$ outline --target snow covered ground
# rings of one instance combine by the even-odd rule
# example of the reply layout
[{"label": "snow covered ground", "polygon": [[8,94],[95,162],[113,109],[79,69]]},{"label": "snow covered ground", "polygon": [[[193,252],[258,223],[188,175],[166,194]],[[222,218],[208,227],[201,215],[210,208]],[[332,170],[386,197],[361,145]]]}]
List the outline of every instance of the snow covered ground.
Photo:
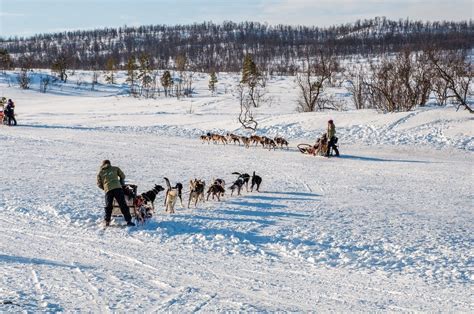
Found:
[{"label": "snow covered ground", "polygon": [[[230,145],[203,145],[196,137],[206,131],[232,131],[244,134],[236,122],[237,104],[230,91],[238,76],[229,74],[220,78],[220,94],[211,97],[205,90],[207,79],[203,74],[197,85],[197,94],[191,99],[134,99],[123,95],[123,87],[99,86],[95,92],[72,83],[54,88],[46,94],[9,87],[4,77],[0,81],[0,95],[16,100],[19,127],[0,127],[1,159],[0,228],[0,311],[172,311],[177,312],[241,310],[246,311],[326,311],[473,311],[473,167],[474,134],[471,115],[448,108],[427,108],[408,113],[378,114],[372,111],[353,111],[299,114],[294,112],[296,95],[291,78],[276,78],[270,82],[273,104],[257,109],[261,134],[285,136],[290,139],[290,149],[273,151]],[[128,229],[99,227],[103,214],[103,194],[95,185],[95,177],[101,160],[106,158],[122,168],[130,180],[138,184],[140,193],[157,184],[164,185],[163,176],[184,183],[186,192],[190,178],[224,178],[229,186],[234,177],[231,172],[256,172],[263,177],[262,191],[230,197],[229,192],[221,203],[210,201],[190,209],[177,207],[177,214],[168,215],[162,212],[163,193],[156,202],[159,211],[148,225]],[[311,143],[323,131],[327,118],[334,118],[340,140],[342,157],[327,159],[302,155],[294,149],[297,143]],[[334,94],[348,98],[342,89]]]}]

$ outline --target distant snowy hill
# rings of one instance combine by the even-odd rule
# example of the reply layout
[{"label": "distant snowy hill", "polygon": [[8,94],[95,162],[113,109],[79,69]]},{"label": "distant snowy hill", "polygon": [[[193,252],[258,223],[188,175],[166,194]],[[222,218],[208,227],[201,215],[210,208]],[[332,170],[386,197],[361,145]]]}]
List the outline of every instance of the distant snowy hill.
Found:
[{"label": "distant snowy hill", "polygon": [[282,74],[292,73],[297,62],[306,56],[307,51],[314,54],[322,47],[342,56],[355,55],[367,55],[396,52],[409,48],[415,51],[425,49],[427,45],[435,46],[439,49],[470,49],[474,43],[474,25],[472,21],[450,22],[425,22],[409,20],[401,20],[395,21],[384,18],[376,18],[323,28],[316,27],[281,25],[271,25],[253,22],[198,23],[187,25],[168,26],[164,25],[152,25],[133,27],[108,28],[84,31],[80,30],[49,34],[40,34],[26,38],[0,38],[0,49],[6,49],[16,61],[23,56],[28,56],[33,67],[48,68],[59,55],[67,55],[73,68],[79,69],[106,68],[107,61],[112,58],[123,67],[131,55],[137,56],[143,53],[152,56],[154,65],[159,69],[172,68],[176,57],[180,55],[186,55],[192,68],[198,71],[239,71],[244,55],[248,53],[254,55],[254,61],[263,69]]}]

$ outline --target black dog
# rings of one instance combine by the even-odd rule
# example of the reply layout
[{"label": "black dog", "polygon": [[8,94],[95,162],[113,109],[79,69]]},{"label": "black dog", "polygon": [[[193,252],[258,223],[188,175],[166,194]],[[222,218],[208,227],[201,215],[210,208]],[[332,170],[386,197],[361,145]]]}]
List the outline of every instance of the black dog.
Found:
[{"label": "black dog", "polygon": [[256,172],[254,170],[251,180],[251,192],[256,184],[256,191],[260,192],[259,191],[259,188],[262,181],[262,178],[254,173]]},{"label": "black dog", "polygon": [[225,189],[222,186],[222,185],[217,182],[217,179],[209,188],[207,192],[207,200],[209,200],[209,197],[212,193],[212,198],[213,200],[216,195],[218,201],[220,201],[220,196],[224,194],[225,193]]},{"label": "black dog", "polygon": [[237,189],[237,195],[241,195],[240,194],[241,189],[244,184],[244,180],[240,177],[231,185],[230,190],[231,188],[231,196],[232,196],[235,189]]},{"label": "black dog", "polygon": [[153,206],[154,200],[155,202],[156,197],[160,191],[164,191],[164,188],[160,185],[155,185],[155,186],[152,190],[142,193],[141,195],[144,200],[145,205],[146,204],[151,203]]},{"label": "black dog", "polygon": [[[248,184],[250,179],[250,175],[247,173],[242,174],[237,172],[233,172],[232,174],[240,176],[238,178],[242,179],[243,182],[246,186],[246,190],[248,193]],[[240,196],[240,193],[239,194]]]},{"label": "black dog", "polygon": [[213,184],[217,184],[217,185],[221,186],[223,191],[220,194],[220,196],[224,196],[225,192],[225,181],[222,179],[218,178],[214,180]]}]

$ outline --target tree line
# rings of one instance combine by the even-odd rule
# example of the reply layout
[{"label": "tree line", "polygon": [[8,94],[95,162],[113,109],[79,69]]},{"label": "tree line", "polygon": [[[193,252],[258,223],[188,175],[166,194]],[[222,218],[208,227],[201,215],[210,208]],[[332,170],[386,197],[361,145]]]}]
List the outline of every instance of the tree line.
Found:
[{"label": "tree line", "polygon": [[[438,105],[444,106],[450,102],[473,113],[471,106],[473,95],[473,77],[474,71],[470,56],[466,50],[440,50],[431,48],[420,51],[405,50],[398,53],[382,54],[372,59],[354,64],[351,58],[342,58],[336,55],[330,50],[307,51],[294,76],[296,85],[300,96],[296,99],[297,111],[306,112],[329,110],[339,110],[344,107],[335,100],[332,93],[328,93],[326,88],[345,85],[351,94],[356,109],[376,109],[384,112],[409,111],[427,104],[431,95],[435,96]],[[133,55],[126,61],[126,79],[130,95],[137,97],[154,98],[163,92],[165,97],[191,97],[193,93],[193,84],[195,72],[189,68],[189,60],[181,54],[175,59],[176,69],[173,73],[169,70],[159,71],[152,68],[149,55],[143,54],[137,58]],[[258,124],[253,115],[253,109],[270,100],[266,92],[267,82],[271,74],[256,63],[252,54],[246,54],[240,70],[242,77],[234,91],[241,108],[239,122],[246,128],[255,130]],[[54,80],[67,81],[67,63],[63,57],[57,57],[50,70],[57,75]],[[31,64],[23,63],[17,77],[19,87],[29,89]],[[116,84],[116,67],[114,62],[109,62],[103,74],[106,82],[110,84]],[[218,81],[215,70],[209,73],[209,89],[214,95]],[[40,81],[40,91],[46,92],[51,81],[51,76],[43,76]],[[93,70],[91,89],[97,84],[100,72]],[[8,58],[8,54],[0,50],[0,60]]]},{"label": "tree line", "polygon": [[472,84],[474,72],[468,50],[442,50],[430,48],[419,51],[413,51],[408,48],[400,52],[389,54],[382,54],[375,58],[359,64],[350,64],[345,67],[341,64],[341,60],[330,51],[320,50],[314,58],[310,58],[309,54],[296,76],[296,81],[300,94],[297,102],[299,111],[304,112],[341,109],[341,104],[334,100],[331,93],[326,93],[327,87],[345,84],[351,95],[356,109],[375,109],[385,112],[409,111],[426,105],[433,94],[437,104],[444,107],[449,102],[457,105],[457,109],[462,108],[474,114],[470,103],[474,97]]},{"label": "tree line", "polygon": [[[169,43],[174,42],[169,38],[176,36],[186,48],[169,54],[165,57],[134,49],[126,54],[90,53],[97,60],[92,64],[82,64],[85,68],[93,71],[91,88],[93,89],[101,73],[109,84],[116,84],[116,71],[124,69],[130,94],[136,97],[156,97],[163,93],[165,97],[192,97],[194,76],[197,71],[209,73],[209,90],[214,93],[218,82],[216,73],[225,69],[243,73],[241,80],[234,92],[241,109],[238,121],[247,129],[256,129],[258,124],[254,116],[254,108],[271,100],[266,95],[267,79],[274,74],[289,74],[294,76],[299,95],[296,109],[301,112],[342,109],[343,105],[327,92],[328,87],[344,84],[351,93],[356,109],[373,108],[384,112],[407,111],[426,104],[433,94],[440,106],[450,102],[471,112],[473,66],[469,54],[473,39],[472,23],[462,22],[425,23],[405,21],[392,22],[382,18],[324,29],[283,26],[272,26],[256,23],[195,24],[191,26],[125,28],[35,36],[44,40],[51,40],[69,47],[87,34],[97,36],[103,43],[105,38],[127,38],[132,35],[147,38],[151,33]],[[57,75],[56,79],[66,83],[68,77],[68,71],[77,68],[81,50],[73,56],[65,49],[55,50],[56,54],[48,55],[42,51],[43,58],[40,62],[33,52],[11,54],[6,48],[0,48],[0,69],[7,69],[13,66],[19,67],[18,82],[22,88],[29,88],[29,70],[38,66],[39,62]],[[198,67],[202,52],[198,43],[204,42],[203,30],[221,40],[223,49],[228,55],[213,55],[205,67]],[[40,91],[47,92],[51,77],[46,76],[41,79]],[[278,46],[290,39],[295,46]],[[24,46],[30,39],[18,39],[18,44]],[[104,66],[97,64],[98,58],[104,58]],[[378,46],[370,46],[371,40],[380,42]],[[369,57],[363,62],[356,61],[365,55]],[[405,36],[403,41],[394,40],[398,36]],[[196,43],[197,47],[184,45],[190,42]],[[442,36],[448,36],[449,40],[441,41]],[[188,28],[193,29],[181,38]],[[173,36],[168,37],[170,30],[174,30]],[[242,49],[227,50],[230,46]],[[350,43],[345,46],[335,41]],[[280,34],[279,41],[272,36]],[[278,53],[287,52],[284,58]],[[176,49],[182,46],[172,46]]]},{"label": "tree line", "polygon": [[149,58],[150,66],[155,69],[177,69],[176,60],[178,56],[186,56],[188,68],[200,72],[221,71],[234,72],[240,71],[243,58],[250,53],[259,67],[274,74],[291,75],[297,72],[300,60],[305,59],[308,51],[316,51],[323,48],[338,56],[359,55],[365,56],[399,52],[408,49],[413,51],[422,50],[429,46],[434,46],[441,50],[469,50],[474,44],[474,25],[472,21],[454,22],[425,22],[406,20],[393,21],[382,17],[366,20],[359,20],[353,23],[323,28],[302,26],[273,25],[251,22],[234,23],[229,21],[218,24],[209,22],[197,24],[168,26],[164,25],[154,25],[135,27],[106,28],[87,31],[72,31],[50,34],[40,34],[26,38],[20,37],[0,38],[0,49],[12,56],[9,60],[0,59],[1,67],[20,67],[27,61],[32,68],[49,68],[60,59],[67,63],[69,69],[102,70],[112,67],[124,71],[130,58],[146,54]]}]

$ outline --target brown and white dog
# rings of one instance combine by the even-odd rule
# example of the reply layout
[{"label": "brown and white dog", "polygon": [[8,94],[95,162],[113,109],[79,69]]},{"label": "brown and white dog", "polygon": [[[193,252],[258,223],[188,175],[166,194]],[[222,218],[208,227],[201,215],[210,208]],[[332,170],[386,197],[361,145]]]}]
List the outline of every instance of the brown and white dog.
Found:
[{"label": "brown and white dog", "polygon": [[211,139],[210,137],[210,133],[206,134],[208,135],[201,135],[200,138],[202,142],[203,145],[206,141],[209,145]]},{"label": "brown and white dog", "polygon": [[236,135],[231,133],[227,133],[227,140],[229,143],[232,142],[235,144],[238,143],[240,146],[240,137]]},{"label": "brown and white dog", "polygon": [[284,144],[288,150],[289,149],[288,146],[289,144],[287,140],[282,137],[275,137],[274,140],[276,144],[280,146],[280,148],[283,148]]},{"label": "brown and white dog", "polygon": [[165,212],[174,213],[175,213],[174,207],[177,199],[178,197],[180,200],[181,206],[184,207],[182,201],[182,192],[183,186],[181,183],[177,183],[173,188],[171,185],[168,178],[165,177],[166,184],[168,188],[165,195],[165,199],[164,203],[165,207]]},{"label": "brown and white dog", "polygon": [[261,137],[257,135],[251,135],[250,137],[250,141],[256,146],[260,143],[262,142],[262,137]]},{"label": "brown and white dog", "polygon": [[243,144],[246,148],[250,148],[249,147],[251,143],[251,142],[250,138],[243,136],[241,136],[240,139]]},{"label": "brown and white dog", "polygon": [[267,137],[262,137],[262,142],[263,140],[262,145],[264,147],[268,147],[270,151],[273,147],[273,149],[276,149],[276,145],[274,141],[274,140],[271,139]]},{"label": "brown and white dog", "polygon": [[190,205],[191,201],[194,201],[195,208],[197,205],[197,203],[200,199],[203,203],[205,201],[204,200],[205,181],[204,180],[193,179],[195,180],[190,180],[190,193],[188,203],[188,208],[190,208]]},{"label": "brown and white dog", "polygon": [[212,140],[214,144],[218,144],[220,142],[225,145],[226,143],[227,145],[227,141],[226,137],[218,134],[211,134],[211,140]]}]

